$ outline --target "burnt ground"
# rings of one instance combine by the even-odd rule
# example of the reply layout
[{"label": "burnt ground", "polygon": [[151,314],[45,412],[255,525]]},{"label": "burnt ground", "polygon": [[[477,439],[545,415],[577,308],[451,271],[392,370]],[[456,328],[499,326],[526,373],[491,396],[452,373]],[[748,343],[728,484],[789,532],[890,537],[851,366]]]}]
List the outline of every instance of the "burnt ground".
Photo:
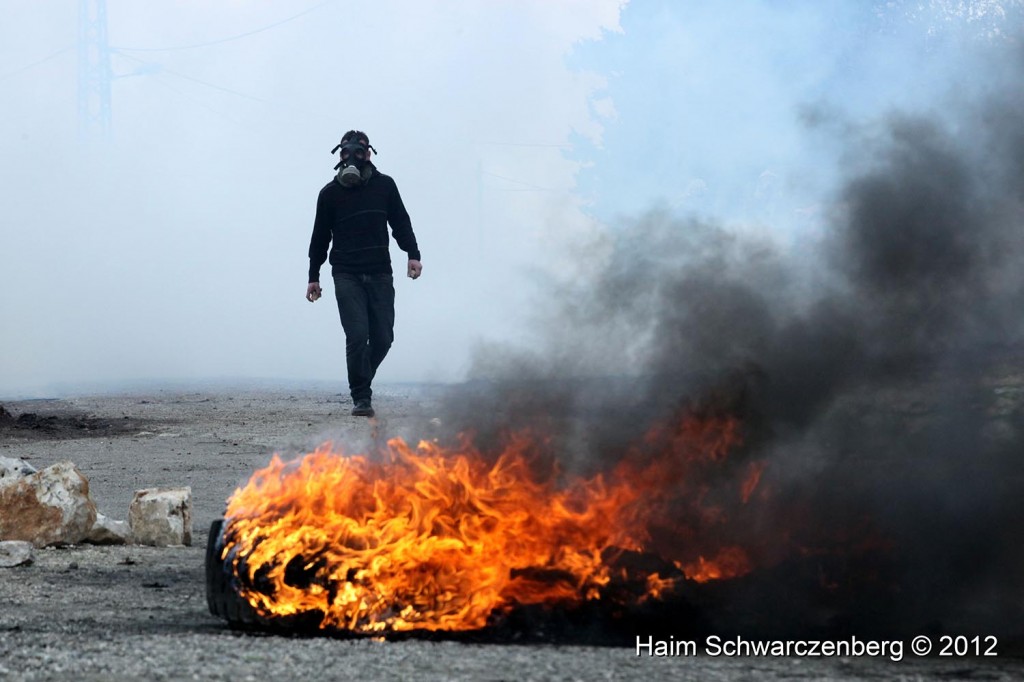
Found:
[{"label": "burnt ground", "polygon": [[[86,475],[99,510],[112,518],[124,519],[134,490],[145,487],[191,485],[194,499],[194,546],[181,548],[79,547],[37,550],[33,564],[0,570],[0,679],[120,680],[125,679],[426,679],[430,680],[757,679],[948,679],[1009,680],[1024,677],[1024,661],[1004,646],[995,658],[917,658],[907,651],[900,662],[883,657],[819,658],[690,656],[662,657],[637,656],[634,648],[415,640],[383,641],[236,633],[207,610],[203,567],[208,526],[222,513],[227,496],[276,451],[286,455],[306,451],[329,439],[353,449],[387,436],[431,437],[437,394],[428,388],[383,387],[375,400],[379,420],[350,418],[348,400],[329,390],[219,389],[70,397],[46,401],[0,400],[9,416],[0,427],[0,455],[23,458],[38,468],[69,458]],[[1018,410],[1022,383],[1014,379],[995,386],[1003,412]],[[892,398],[900,419],[917,419],[926,407]]]},{"label": "burnt ground", "polygon": [[55,400],[20,401],[19,406],[23,411],[16,414],[0,403],[0,440],[10,439],[16,441],[115,436],[141,431],[147,428],[141,420],[122,415],[120,420],[88,415],[70,408],[66,402]]}]

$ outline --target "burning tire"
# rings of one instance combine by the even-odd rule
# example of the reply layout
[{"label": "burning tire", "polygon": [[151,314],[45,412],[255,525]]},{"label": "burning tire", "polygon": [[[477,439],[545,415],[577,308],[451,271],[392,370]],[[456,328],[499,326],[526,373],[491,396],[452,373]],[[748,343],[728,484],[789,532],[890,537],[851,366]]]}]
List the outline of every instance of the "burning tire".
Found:
[{"label": "burning tire", "polygon": [[269,625],[262,620],[252,606],[239,595],[232,583],[232,577],[227,564],[221,560],[220,556],[223,549],[223,519],[217,519],[211,525],[205,559],[207,604],[211,614],[227,621],[232,628],[241,629],[263,628]]},{"label": "burning tire", "polygon": [[450,452],[423,443],[415,451],[399,439],[391,439],[387,457],[343,456],[325,447],[287,464],[276,456],[228,501],[228,514],[211,526],[206,565],[208,607],[233,627],[360,637],[604,643],[623,642],[638,628],[660,624],[697,629],[703,626],[689,595],[694,586],[677,563],[643,550],[638,540],[649,503],[628,481],[653,476],[649,471],[619,472],[614,483],[574,478],[564,482],[538,477],[524,454],[514,448],[491,463],[474,451]]},{"label": "burning tire", "polygon": [[[522,607],[511,611],[499,620],[480,630],[457,632],[436,631],[396,632],[382,633],[390,639],[420,638],[474,642],[511,642],[572,643],[606,645],[627,645],[635,632],[644,631],[680,633],[704,631],[707,627],[704,620],[687,598],[677,593],[665,601],[654,601],[643,605],[624,608],[592,603],[555,611],[539,606]],[[318,634],[339,637],[360,637],[366,634],[317,627],[321,614],[300,614],[289,617],[262,617],[250,603],[239,594],[236,579],[229,568],[230,564],[221,558],[224,547],[224,518],[211,523],[205,561],[207,605],[212,615],[226,621],[231,629],[249,631],[266,631],[287,634]],[[627,553],[629,561],[651,561],[651,557]]]},{"label": "burning tire", "polygon": [[211,524],[205,560],[207,605],[211,614],[226,621],[232,629],[251,631],[266,631],[287,634],[316,634],[322,614],[317,612],[265,618],[240,594],[236,577],[232,574],[229,563],[221,558],[225,545],[224,536],[225,519],[217,519]]}]

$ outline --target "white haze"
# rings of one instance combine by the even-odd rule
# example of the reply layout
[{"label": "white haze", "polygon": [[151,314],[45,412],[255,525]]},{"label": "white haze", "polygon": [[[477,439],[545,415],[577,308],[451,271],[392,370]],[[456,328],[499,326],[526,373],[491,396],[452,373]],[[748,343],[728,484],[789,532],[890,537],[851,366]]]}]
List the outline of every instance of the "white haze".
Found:
[{"label": "white haze", "polygon": [[[424,276],[416,282],[398,276],[396,341],[378,381],[453,381],[462,378],[474,346],[482,340],[522,338],[539,271],[565,273],[580,268],[578,243],[602,229],[593,215],[644,210],[659,200],[684,210],[699,184],[784,165],[790,211],[807,217],[826,191],[832,160],[820,144],[799,136],[801,108],[840,101],[837,60],[855,48],[853,32],[830,32],[836,17],[863,15],[865,2],[731,4],[622,2],[614,0],[472,2],[216,1],[107,2],[109,41],[114,48],[113,135],[108,143],[87,145],[78,135],[76,54],[78,2],[0,2],[0,169],[0,396],[45,394],[84,386],[229,378],[344,381],[344,341],[329,283],[324,300],[312,305],[304,300],[308,242],[317,192],[333,173],[330,149],[347,128],[364,129],[379,152],[378,167],[398,181],[423,253]],[[935,29],[951,22],[983,24],[988,37],[1003,18],[991,2],[969,3],[982,19],[956,15],[946,3],[932,3],[932,14],[910,16],[895,3],[877,3],[904,24],[860,72],[879,83],[854,82],[849,110],[860,119],[938,91],[949,56],[922,60]],[[625,73],[654,98],[616,101],[615,78]],[[672,22],[645,21],[630,35],[628,13],[671,12]],[[761,117],[723,115],[755,100],[762,99]],[[658,50],[614,52],[614,43],[658,45]],[[238,39],[222,41],[308,11],[300,17]],[[403,275],[405,255],[393,246],[396,274]],[[914,67],[932,63],[929,79],[917,80]],[[686,26],[678,41],[670,26]]]},{"label": "white haze", "polygon": [[[619,2],[529,3],[327,2],[296,20],[242,39],[197,49],[114,54],[115,73],[146,72],[113,82],[113,141],[89,150],[77,142],[75,50],[3,81],[3,244],[0,259],[0,393],[81,382],[232,377],[344,379],[344,340],[331,293],[313,306],[304,300],[308,244],[317,192],[333,174],[330,150],[347,128],[365,129],[379,152],[378,166],[399,183],[423,252],[424,276],[416,283],[399,276],[396,343],[379,376],[380,381],[448,380],[459,376],[475,338],[489,332],[514,335],[513,309],[522,290],[522,270],[555,242],[544,234],[553,213],[564,230],[584,222],[570,195],[576,167],[560,153],[571,132],[599,135],[587,105],[598,78],[566,69],[562,58],[575,42],[616,27]],[[130,48],[192,45],[244,33],[313,7],[316,2],[110,2],[108,6],[110,45]],[[75,42],[78,2],[4,4],[2,74]],[[395,247],[393,258],[404,275],[404,254]],[[508,192],[536,186],[548,191]]]}]

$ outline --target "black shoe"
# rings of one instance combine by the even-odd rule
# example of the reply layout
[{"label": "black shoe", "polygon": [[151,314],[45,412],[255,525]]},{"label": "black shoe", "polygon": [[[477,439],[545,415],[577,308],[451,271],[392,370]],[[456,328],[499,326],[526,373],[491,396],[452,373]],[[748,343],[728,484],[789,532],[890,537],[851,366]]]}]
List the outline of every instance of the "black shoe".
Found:
[{"label": "black shoe", "polygon": [[355,405],[351,412],[352,416],[356,416],[373,417],[375,413],[372,407],[370,399],[362,399],[355,401]]}]

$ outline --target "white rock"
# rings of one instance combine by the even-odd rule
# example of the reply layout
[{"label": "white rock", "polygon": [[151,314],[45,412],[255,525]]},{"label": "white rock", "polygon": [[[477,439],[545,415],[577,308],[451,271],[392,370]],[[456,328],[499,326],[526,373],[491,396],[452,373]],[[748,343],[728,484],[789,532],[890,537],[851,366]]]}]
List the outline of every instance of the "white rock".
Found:
[{"label": "white rock", "polygon": [[37,472],[33,466],[20,459],[6,457],[0,456],[0,487],[12,483]]},{"label": "white rock", "polygon": [[70,461],[63,461],[0,488],[0,540],[21,540],[30,542],[37,547],[79,543],[85,538],[95,522],[96,508],[89,496],[89,482]]},{"label": "white rock", "polygon": [[7,568],[29,563],[33,561],[33,545],[29,542],[11,540],[13,541],[0,541],[0,568]]},{"label": "white rock", "polygon": [[180,488],[153,488],[136,491],[130,506],[128,519],[134,543],[157,546],[184,545],[191,545],[192,523],[192,503],[190,486]]},{"label": "white rock", "polygon": [[131,529],[128,522],[111,519],[98,512],[94,525],[83,542],[100,545],[129,544],[132,538]]}]

